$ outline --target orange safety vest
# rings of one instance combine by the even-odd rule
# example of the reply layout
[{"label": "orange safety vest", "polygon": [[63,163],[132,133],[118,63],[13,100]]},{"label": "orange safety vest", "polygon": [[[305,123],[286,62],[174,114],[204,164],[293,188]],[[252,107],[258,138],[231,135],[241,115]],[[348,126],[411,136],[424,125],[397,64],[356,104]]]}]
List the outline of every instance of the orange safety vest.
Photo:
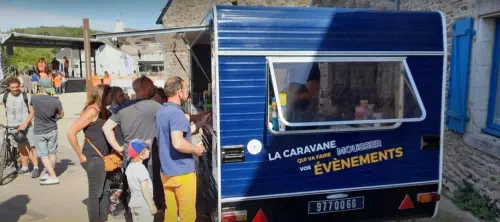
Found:
[{"label": "orange safety vest", "polygon": [[111,78],[109,77],[104,77],[103,80],[103,84],[108,85],[110,85],[111,81]]},{"label": "orange safety vest", "polygon": [[59,76],[57,76],[53,78],[53,82],[55,87],[61,87],[61,77]]},{"label": "orange safety vest", "polygon": [[100,84],[101,84],[101,80],[100,80],[99,76],[92,76],[92,82],[94,86],[96,86]]}]

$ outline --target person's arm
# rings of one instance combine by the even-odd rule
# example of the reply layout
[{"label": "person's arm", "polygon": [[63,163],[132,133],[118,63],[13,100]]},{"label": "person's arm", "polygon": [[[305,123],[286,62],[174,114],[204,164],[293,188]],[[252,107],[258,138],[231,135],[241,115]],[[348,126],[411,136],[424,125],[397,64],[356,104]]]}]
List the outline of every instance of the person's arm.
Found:
[{"label": "person's arm", "polygon": [[184,138],[183,135],[184,132],[180,131],[173,131],[169,134],[171,134],[172,142],[173,147],[178,151],[182,153],[190,154],[194,154],[198,156],[199,156],[203,153],[204,149],[204,148],[202,144],[196,145],[193,144]]},{"label": "person's arm", "polygon": [[[143,196],[149,207],[151,214],[153,214],[153,215],[157,213],[157,209],[153,200],[149,187],[150,180],[149,179],[141,182],[141,189]],[[147,173],[147,172],[148,171],[144,172]]]},{"label": "person's arm", "polygon": [[[114,128],[118,125],[113,118],[109,118],[103,126],[102,129],[105,136],[108,142],[113,149],[120,153],[122,153],[123,149],[124,148],[120,146],[117,140],[114,132]],[[115,116],[114,114],[112,117]]]},{"label": "person's arm", "polygon": [[191,135],[192,134],[196,134],[197,130],[198,130],[196,126],[196,124],[190,124]]},{"label": "person's arm", "polygon": [[58,99],[58,105],[56,114],[58,119],[62,119],[64,116],[64,111],[61,103]]},{"label": "person's arm", "polygon": [[191,128],[191,133],[193,134],[199,131],[199,129],[205,126],[208,122],[209,121],[212,114],[209,112],[201,112],[195,115],[186,115],[190,121],[196,123],[193,125],[192,123]]},{"label": "person's arm", "polygon": [[184,114],[187,119],[190,123],[190,128],[191,134],[195,134],[197,131],[196,125],[192,124],[191,125],[190,118],[191,115],[187,114]]},{"label": "person's arm", "polygon": [[83,154],[78,143],[77,134],[86,127],[97,117],[98,113],[98,111],[94,108],[86,108],[80,116],[70,127],[66,134],[67,137],[70,144],[76,153],[81,163],[86,162],[86,158]]},{"label": "person's arm", "polygon": [[34,109],[32,105],[30,103],[28,106],[29,112],[29,114],[26,120],[19,126],[18,130],[20,131],[24,131],[32,120],[33,120],[34,116]]}]

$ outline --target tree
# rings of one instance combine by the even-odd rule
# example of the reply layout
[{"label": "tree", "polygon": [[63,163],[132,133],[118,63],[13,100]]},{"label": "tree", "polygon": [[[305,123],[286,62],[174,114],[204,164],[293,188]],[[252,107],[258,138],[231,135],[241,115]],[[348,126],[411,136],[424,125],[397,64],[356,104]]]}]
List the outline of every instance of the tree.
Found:
[{"label": "tree", "polygon": [[23,69],[30,68],[36,64],[40,58],[44,57],[49,64],[51,60],[55,56],[51,48],[32,48],[18,47],[14,47],[14,55],[11,57],[6,56],[5,61],[5,66],[15,65],[19,69]]},{"label": "tree", "polygon": [[[14,54],[11,58],[7,57],[5,60],[5,65],[8,66],[13,65],[20,69],[31,68],[31,66],[36,64],[36,63],[40,58],[45,57],[48,64],[59,50],[59,48],[30,48],[14,47]],[[82,27],[68,27],[62,26],[52,27],[40,26],[42,27],[30,28],[16,28],[9,31],[6,33],[14,32],[27,34],[40,35],[55,36],[68,37],[83,38],[83,31]],[[94,30],[90,30],[91,35],[98,33],[103,33],[103,32]]]}]

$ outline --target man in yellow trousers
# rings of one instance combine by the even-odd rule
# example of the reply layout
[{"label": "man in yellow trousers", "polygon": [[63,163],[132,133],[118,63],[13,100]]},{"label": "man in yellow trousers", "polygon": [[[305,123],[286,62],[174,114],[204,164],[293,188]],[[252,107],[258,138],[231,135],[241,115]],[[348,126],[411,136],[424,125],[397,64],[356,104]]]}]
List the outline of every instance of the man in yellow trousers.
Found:
[{"label": "man in yellow trousers", "polygon": [[164,103],[157,113],[156,123],[157,125],[157,135],[159,147],[159,153],[161,165],[161,179],[164,187],[165,199],[167,207],[165,215],[165,222],[177,222],[179,217],[181,222],[195,222],[196,218],[196,176],[193,155],[200,156],[204,154],[204,148],[203,144],[193,145],[190,140],[192,129],[190,122],[184,113],[181,104],[188,99],[189,93],[189,89],[185,81],[178,77],[171,77],[166,81],[164,89],[169,101]]}]

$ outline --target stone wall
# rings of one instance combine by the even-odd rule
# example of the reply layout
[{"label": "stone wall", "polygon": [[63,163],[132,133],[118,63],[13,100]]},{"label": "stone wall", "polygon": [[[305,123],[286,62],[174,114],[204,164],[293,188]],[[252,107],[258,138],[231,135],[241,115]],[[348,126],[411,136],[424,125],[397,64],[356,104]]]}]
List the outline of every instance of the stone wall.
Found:
[{"label": "stone wall", "polygon": [[[466,181],[473,184],[480,192],[496,202],[496,206],[500,209],[500,148],[497,138],[482,134],[480,129],[485,125],[486,108],[489,89],[489,79],[491,70],[492,28],[495,20],[484,17],[500,11],[500,0],[400,0],[400,10],[438,10],[443,12],[446,16],[448,57],[451,52],[452,24],[457,19],[465,17],[473,17],[475,21],[475,29],[478,33],[474,39],[471,65],[469,97],[469,111],[472,119],[468,124],[467,129],[468,133],[462,135],[447,131],[445,135],[443,183],[443,191],[449,195]],[[211,10],[212,4],[231,4],[235,0],[181,0],[173,3],[163,19],[165,27],[179,27],[189,25],[198,25],[207,11]],[[237,5],[260,5],[283,6],[314,7],[372,8],[379,9],[394,9],[394,0],[237,0]],[[167,75],[184,73],[178,64],[177,59],[169,54],[167,60]],[[187,52],[179,52],[181,60],[186,63],[184,67],[190,67]],[[448,63],[452,61],[448,58]]]},{"label": "stone wall", "polygon": [[401,0],[401,10],[438,10],[443,12],[446,17],[448,52],[448,65],[451,61],[452,27],[455,20],[466,17],[474,18],[474,28],[476,35],[473,40],[470,75],[469,80],[469,91],[468,112],[470,117],[465,135],[458,134],[450,131],[445,131],[444,154],[443,189],[445,194],[452,195],[455,190],[466,182],[472,184],[481,193],[491,199],[493,204],[500,209],[500,148],[497,138],[482,133],[480,129],[485,127],[487,111],[487,99],[489,95],[489,81],[491,73],[491,67],[494,30],[494,19],[485,16],[500,11],[500,1],[496,0],[421,0],[417,1],[409,0]]},{"label": "stone wall", "polygon": [[[447,30],[447,34],[448,52],[451,52],[451,47],[452,27],[453,21],[459,18],[468,17],[473,16],[473,8],[478,0],[416,0],[418,1],[410,0],[401,0],[400,10],[409,10],[413,11],[424,10],[429,10],[440,11],[444,13],[446,17]],[[447,60],[450,61],[450,59]]]},{"label": "stone wall", "polygon": [[[204,17],[212,8],[212,4],[225,5],[231,5],[234,1],[239,5],[283,6],[292,7],[333,7],[356,8],[369,8],[388,9],[393,8],[393,2],[390,0],[185,0],[179,1],[175,0],[171,5],[162,20],[165,28],[181,27],[186,26],[199,25]],[[178,62],[177,58],[171,53],[167,53],[165,65],[166,65],[166,76],[176,76],[187,77]],[[177,52],[177,55],[183,63],[184,67],[190,67],[189,52]]]},{"label": "stone wall", "polygon": [[500,159],[487,154],[480,150],[464,144],[462,135],[451,132],[445,132],[445,139],[444,162],[445,164],[443,174],[444,176],[443,181],[444,183],[443,190],[448,196],[465,182],[475,185],[474,186],[477,190],[484,195],[488,196],[492,200],[492,204],[496,204],[496,207],[500,209]]}]

